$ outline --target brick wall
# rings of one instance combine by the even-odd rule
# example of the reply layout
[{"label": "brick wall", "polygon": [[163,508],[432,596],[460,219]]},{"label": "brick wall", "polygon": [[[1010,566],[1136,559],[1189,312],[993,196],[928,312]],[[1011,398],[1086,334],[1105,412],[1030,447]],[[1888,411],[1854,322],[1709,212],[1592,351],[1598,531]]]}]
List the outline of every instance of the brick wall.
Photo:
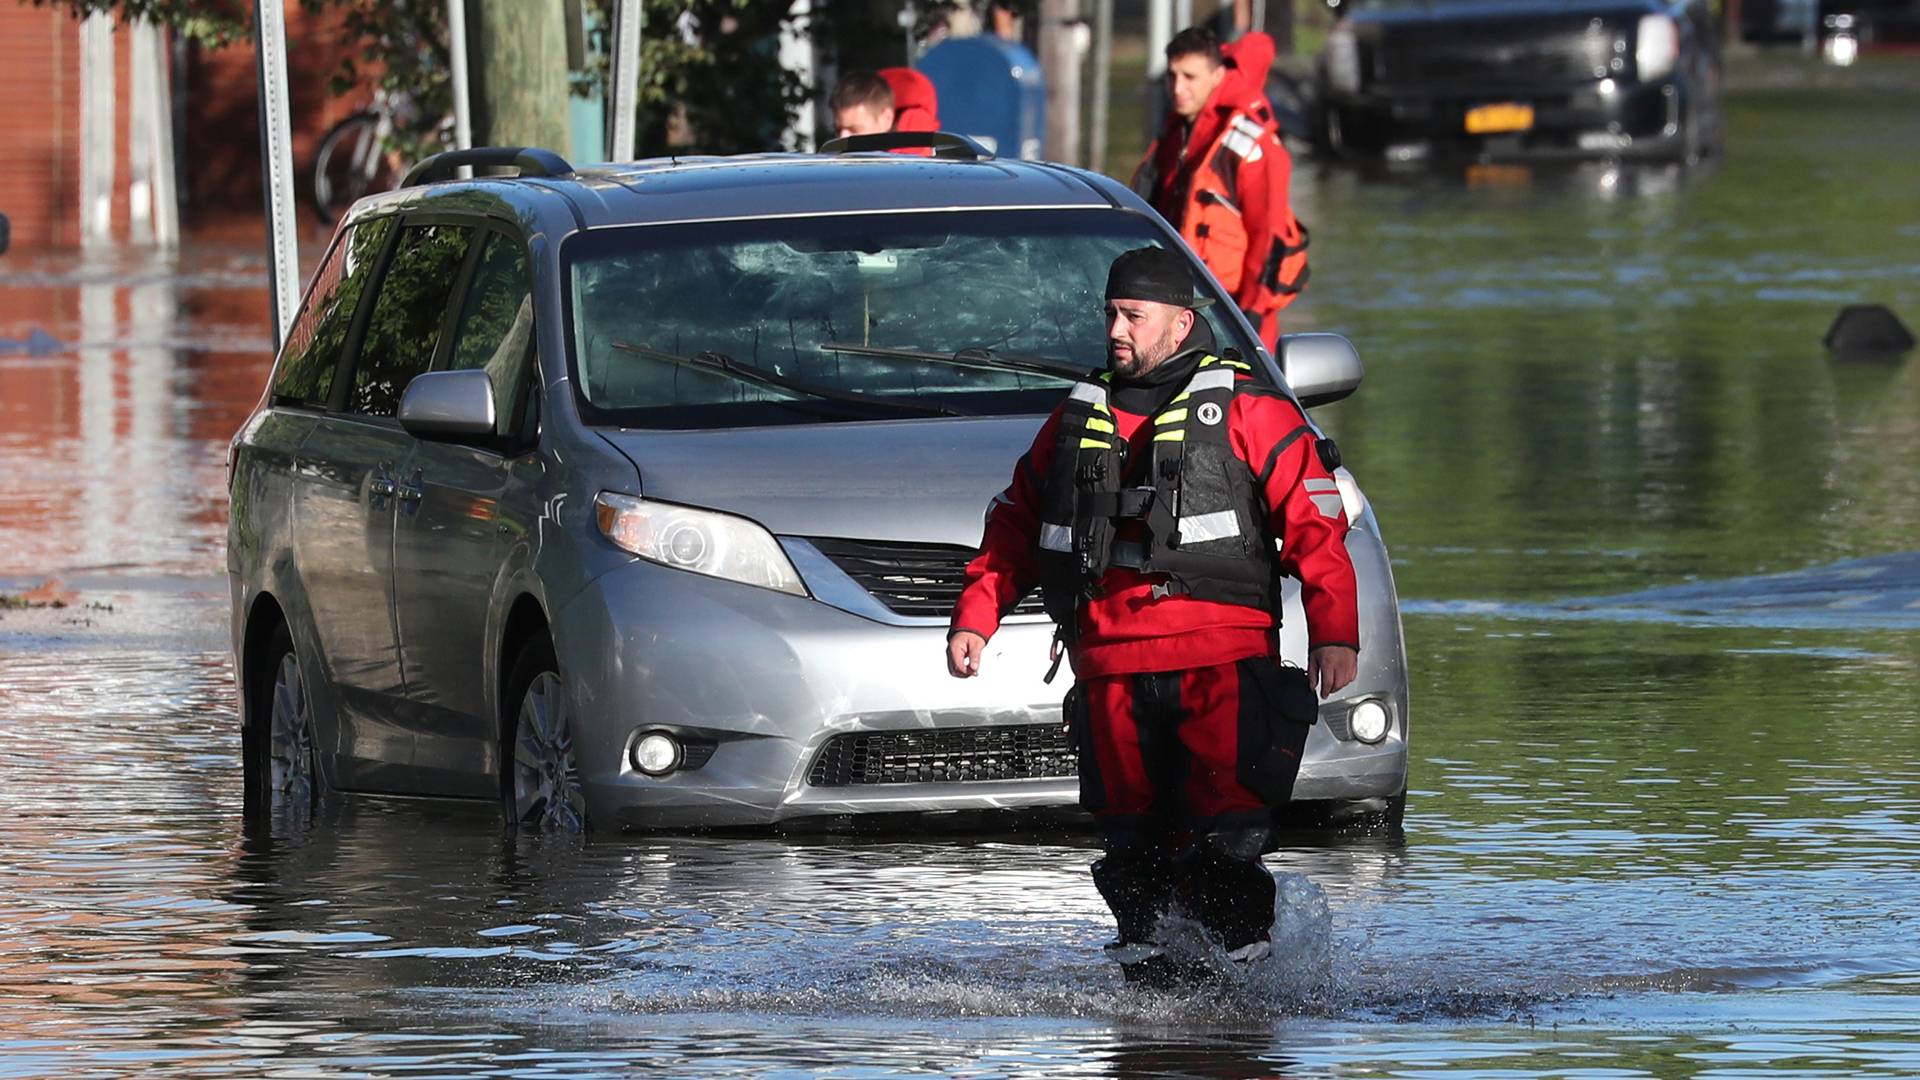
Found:
[{"label": "brick wall", "polygon": [[57,10],[24,6],[16,2],[0,2],[0,103],[0,143],[9,149],[0,159],[0,210],[11,219],[13,244],[22,247],[78,245],[80,106],[79,95],[80,23]]},{"label": "brick wall", "polygon": [[[15,247],[70,247],[79,245],[80,103],[81,24],[63,10],[25,5],[18,0],[0,0],[0,146],[0,210],[11,218]],[[184,227],[202,226],[222,235],[264,233],[255,52],[250,38],[221,50],[188,47],[186,67],[171,74],[186,98],[181,188]],[[304,176],[318,142],[332,123],[365,106],[372,94],[366,88],[335,97],[329,84],[342,59],[356,45],[342,30],[339,11],[318,17],[291,3],[287,5],[289,90],[296,176]],[[127,178],[130,33],[115,29],[117,173],[114,184],[114,236],[125,237],[128,223]],[[302,204],[304,238],[326,235]]]},{"label": "brick wall", "polygon": [[[256,51],[250,38],[221,50],[191,49],[185,77],[189,104],[186,132],[187,155],[191,163],[184,191],[190,210],[190,223],[210,227],[237,225],[240,218],[258,226],[264,238],[262,173],[259,153]],[[318,17],[295,3],[287,5],[288,86],[295,174],[300,178],[299,210],[303,235],[319,227],[306,201],[305,180],[320,139],[339,120],[366,107],[372,97],[370,85],[335,97],[330,84],[342,61],[357,45],[344,33],[338,9]]]}]

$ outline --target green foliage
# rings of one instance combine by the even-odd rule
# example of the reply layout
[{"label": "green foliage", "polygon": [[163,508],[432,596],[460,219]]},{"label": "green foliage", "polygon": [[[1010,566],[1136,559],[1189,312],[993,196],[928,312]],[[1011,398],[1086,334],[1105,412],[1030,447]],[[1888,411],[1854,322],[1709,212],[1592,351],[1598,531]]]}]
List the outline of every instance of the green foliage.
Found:
[{"label": "green foliage", "polygon": [[445,4],[434,0],[416,0],[402,3],[389,0],[300,0],[304,8],[316,14],[340,10],[346,31],[360,42],[357,51],[344,58],[331,83],[335,95],[351,94],[364,84],[367,72],[378,72],[377,87],[397,108],[388,144],[410,162],[446,148],[444,120],[452,110],[449,39]]},{"label": "green foliage", "polygon": [[[808,105],[809,93],[798,77],[778,64],[778,41],[791,22],[791,0],[644,0],[639,126],[636,143],[643,156],[677,152],[741,152],[776,149],[791,118]],[[351,94],[377,72],[377,84],[389,100],[403,105],[394,122],[390,145],[410,161],[444,148],[444,122],[452,107],[445,4],[436,0],[300,0],[313,13],[341,12],[347,30],[361,46],[344,60],[331,85],[335,94]],[[251,4],[244,0],[23,0],[37,5],[65,7],[79,16],[105,10],[126,18],[145,16],[213,47],[228,44],[251,32]],[[612,0],[584,0],[590,21],[598,25],[603,48],[595,69],[574,76],[573,91],[581,96],[604,84],[606,40],[612,21]]]},{"label": "green foliage", "polygon": [[[666,153],[670,150],[727,153],[777,149],[791,117],[808,102],[808,92],[797,76],[781,67],[777,55],[779,35],[790,19],[788,0],[645,0],[639,99],[642,113],[635,145],[642,156]],[[683,110],[687,132],[676,131],[676,108]]]},{"label": "green foliage", "polygon": [[251,26],[250,5],[244,0],[21,0],[36,7],[66,8],[76,19],[99,13],[113,14],[123,21],[145,18],[178,31],[190,39],[215,47],[226,45],[246,34]]}]

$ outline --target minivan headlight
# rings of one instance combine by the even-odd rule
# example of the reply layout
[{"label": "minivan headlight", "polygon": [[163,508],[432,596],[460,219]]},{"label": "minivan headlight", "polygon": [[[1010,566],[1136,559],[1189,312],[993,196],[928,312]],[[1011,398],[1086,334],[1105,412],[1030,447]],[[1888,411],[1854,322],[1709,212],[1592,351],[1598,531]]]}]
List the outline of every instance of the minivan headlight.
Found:
[{"label": "minivan headlight", "polygon": [[808,595],[796,569],[771,533],[755,522],[733,515],[660,502],[604,491],[595,500],[596,519],[601,532],[617,546],[640,557],[667,566],[801,596]]},{"label": "minivan headlight", "polygon": [[1653,81],[1664,77],[1673,70],[1679,54],[1679,27],[1671,16],[1654,14],[1641,17],[1637,25],[1635,53],[1637,78],[1642,82]]}]

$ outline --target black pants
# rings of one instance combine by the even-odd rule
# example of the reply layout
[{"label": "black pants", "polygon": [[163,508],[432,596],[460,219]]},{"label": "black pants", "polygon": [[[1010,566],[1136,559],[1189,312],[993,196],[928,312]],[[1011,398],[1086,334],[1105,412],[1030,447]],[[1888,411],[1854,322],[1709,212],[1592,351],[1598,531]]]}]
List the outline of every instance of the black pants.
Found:
[{"label": "black pants", "polygon": [[1265,936],[1271,926],[1275,885],[1259,858],[1270,836],[1271,810],[1288,801],[1308,729],[1317,714],[1317,702],[1302,673],[1266,656],[1207,668],[1088,679],[1076,686],[1072,705],[1081,755],[1082,804],[1094,813],[1106,836],[1106,855],[1092,867],[1096,886],[1114,913],[1122,942],[1146,942],[1160,917],[1177,906],[1231,950]]}]

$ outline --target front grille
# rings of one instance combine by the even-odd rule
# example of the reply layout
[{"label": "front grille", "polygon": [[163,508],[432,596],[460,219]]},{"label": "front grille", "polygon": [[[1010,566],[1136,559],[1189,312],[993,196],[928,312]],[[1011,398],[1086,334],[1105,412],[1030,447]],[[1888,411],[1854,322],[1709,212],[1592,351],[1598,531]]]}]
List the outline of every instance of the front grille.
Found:
[{"label": "front grille", "polygon": [[1077,773],[1077,760],[1064,730],[1058,722],[1049,724],[849,733],[832,737],[820,752],[809,772],[808,783],[818,788],[881,784],[928,783],[1074,777]]},{"label": "front grille", "polygon": [[[950,615],[964,584],[964,569],[976,553],[962,546],[832,538],[807,538],[813,546],[893,612],[903,615],[945,618]],[[1011,614],[1037,614],[1044,610],[1037,592],[1021,600]]]},{"label": "front grille", "polygon": [[1372,70],[1379,83],[1390,86],[1473,86],[1484,92],[1508,88],[1523,91],[1564,84],[1589,82],[1608,75],[1623,75],[1630,60],[1628,39],[1596,20],[1517,20],[1477,25],[1390,32],[1380,43]]}]

